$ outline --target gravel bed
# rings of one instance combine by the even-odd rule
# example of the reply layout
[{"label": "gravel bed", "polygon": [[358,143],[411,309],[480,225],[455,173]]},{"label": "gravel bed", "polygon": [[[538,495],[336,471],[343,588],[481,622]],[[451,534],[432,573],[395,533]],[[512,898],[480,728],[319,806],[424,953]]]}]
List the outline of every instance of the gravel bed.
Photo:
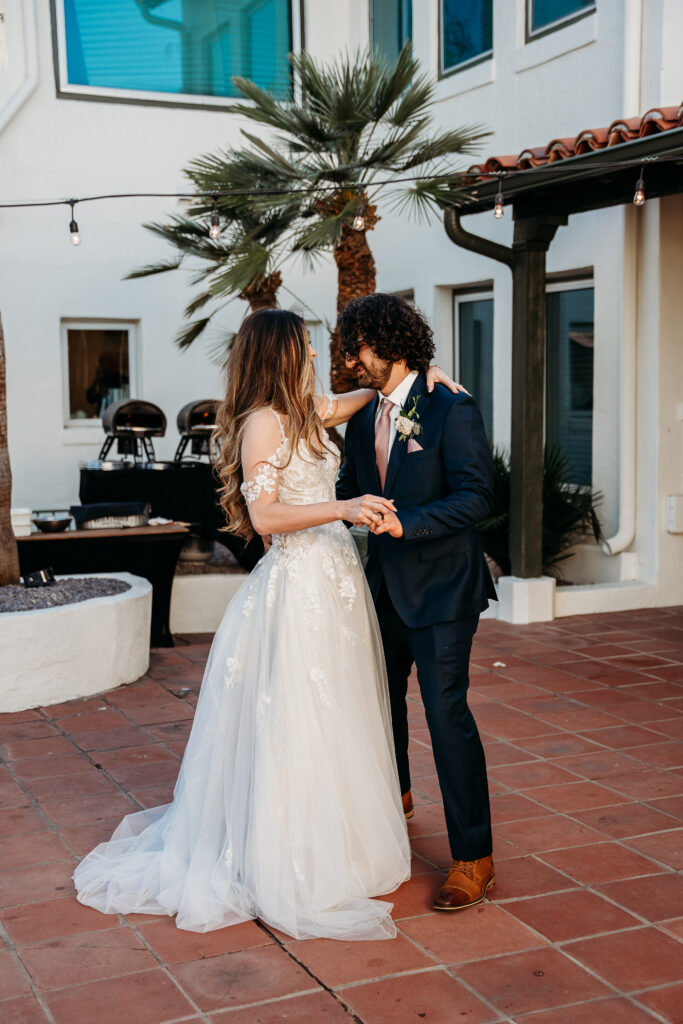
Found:
[{"label": "gravel bed", "polygon": [[25,588],[22,583],[0,587],[0,613],[41,609],[85,601],[97,597],[109,596],[125,592],[130,589],[130,584],[120,580],[105,579],[93,577],[78,577],[58,581],[53,585],[36,588]]}]

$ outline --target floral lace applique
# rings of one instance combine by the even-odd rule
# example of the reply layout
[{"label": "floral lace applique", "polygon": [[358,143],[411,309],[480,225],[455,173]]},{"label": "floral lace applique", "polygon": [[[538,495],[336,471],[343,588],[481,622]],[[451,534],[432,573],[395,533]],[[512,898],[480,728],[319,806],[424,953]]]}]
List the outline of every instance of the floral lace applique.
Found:
[{"label": "floral lace applique", "polygon": [[225,685],[226,689],[231,689],[235,682],[237,673],[240,667],[239,660],[235,657],[227,658],[226,665],[227,673],[225,681]]},{"label": "floral lace applique", "polygon": [[259,498],[262,493],[266,493],[271,494],[275,492],[278,481],[278,471],[271,463],[267,462],[258,464],[257,472],[254,477],[240,486],[240,490],[244,497],[248,506]]},{"label": "floral lace applique", "polygon": [[311,668],[309,675],[311,680],[314,684],[320,701],[323,706],[330,709],[332,706],[326,687],[326,679],[324,674],[320,668]]},{"label": "floral lace applique", "polygon": [[334,395],[326,393],[324,396],[326,403],[321,412],[320,418],[323,423],[334,413],[337,400]]}]

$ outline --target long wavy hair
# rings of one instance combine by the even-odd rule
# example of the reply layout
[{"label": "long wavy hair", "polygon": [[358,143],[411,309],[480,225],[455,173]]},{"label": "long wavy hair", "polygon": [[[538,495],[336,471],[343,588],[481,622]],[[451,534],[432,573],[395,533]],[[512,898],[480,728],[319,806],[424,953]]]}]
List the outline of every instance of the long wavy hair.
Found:
[{"label": "long wavy hair", "polygon": [[287,418],[288,452],[278,468],[284,468],[301,442],[314,458],[324,459],[322,425],[314,404],[315,374],[309,348],[309,337],[303,320],[293,312],[277,309],[262,309],[253,312],[244,320],[233,341],[225,367],[225,397],[219,405],[212,440],[215,470],[221,482],[219,490],[220,502],[226,517],[226,524],[222,529],[248,540],[254,533],[240,486],[243,482],[241,459],[242,440],[249,416],[257,410],[270,406]]}]

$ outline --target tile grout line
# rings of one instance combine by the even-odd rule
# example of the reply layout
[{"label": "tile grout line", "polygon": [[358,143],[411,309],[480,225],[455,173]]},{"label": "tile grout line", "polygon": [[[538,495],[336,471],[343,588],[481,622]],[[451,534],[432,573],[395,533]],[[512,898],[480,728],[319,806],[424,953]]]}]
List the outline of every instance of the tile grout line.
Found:
[{"label": "tile grout line", "polygon": [[[42,1010],[49,1024],[56,1024],[55,1019],[46,1003],[42,993],[35,982],[3,924],[0,919],[0,937],[4,942],[7,949],[15,963],[28,980],[31,992]],[[2,1005],[0,1002],[0,1010]]]},{"label": "tile grout line", "polygon": [[320,988],[327,992],[337,1003],[339,1003],[354,1022],[354,1024],[364,1024],[361,1018],[354,1013],[335,992],[332,988],[325,983],[299,958],[292,952],[282,940],[281,941],[271,928],[258,918],[254,920],[258,927],[273,940],[273,941],[283,952],[312,978]]},{"label": "tile grout line", "polygon": [[[157,962],[161,971],[173,984],[187,1000],[205,1024],[208,1024],[208,1018],[193,998],[186,992],[184,988],[169,970],[168,966],[160,955],[152,946],[140,931],[139,926],[128,921],[125,915],[116,913],[120,924],[123,923],[138,939],[147,949]],[[192,1019],[187,1016],[177,1019],[179,1020]]]}]

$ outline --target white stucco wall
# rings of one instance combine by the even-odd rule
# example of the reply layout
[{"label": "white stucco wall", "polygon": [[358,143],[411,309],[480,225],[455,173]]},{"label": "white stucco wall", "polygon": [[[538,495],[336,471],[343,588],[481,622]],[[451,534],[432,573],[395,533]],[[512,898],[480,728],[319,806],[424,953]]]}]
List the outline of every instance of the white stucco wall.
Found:
[{"label": "white stucco wall", "polygon": [[[155,445],[159,458],[170,458],[176,446],[175,414],[188,400],[219,394],[218,372],[206,351],[216,333],[237,327],[246,307],[236,299],[218,315],[215,333],[183,355],[172,345],[187,301],[195,292],[178,273],[132,282],[121,278],[133,267],[160,259],[170,251],[140,226],[180,210],[173,200],[147,199],[84,204],[76,209],[84,244],[77,250],[69,244],[67,207],[0,212],[1,305],[7,345],[9,424],[15,506],[70,505],[77,497],[79,461],[95,458],[103,437],[99,430],[64,428],[60,319],[74,317],[133,320],[139,324],[139,394],[161,405],[169,419],[168,437]],[[494,130],[481,155],[513,153],[662,104],[678,103],[683,97],[683,69],[676,48],[683,32],[683,6],[676,0],[600,0],[598,13],[527,44],[524,40],[524,0],[494,2],[494,59],[443,78],[437,85],[435,116],[441,127],[478,123]],[[607,536],[619,528],[619,448],[623,439],[618,378],[624,334],[638,325],[640,353],[653,345],[657,352],[638,371],[639,409],[649,408],[657,440],[657,460],[641,433],[647,428],[639,410],[638,550],[645,581],[661,583],[669,599],[683,600],[680,582],[663,583],[662,494],[675,492],[677,429],[668,417],[680,363],[674,341],[651,333],[658,323],[673,322],[677,297],[660,305],[660,289],[682,265],[672,230],[667,228],[667,266],[652,275],[642,267],[641,239],[647,239],[648,261],[657,252],[659,229],[650,229],[655,203],[638,210],[616,208],[573,217],[557,234],[548,254],[548,271],[555,273],[594,268],[596,337],[593,453],[595,486],[605,494],[602,515]],[[134,191],[172,192],[185,187],[181,169],[196,155],[238,142],[240,128],[234,117],[217,111],[56,99],[48,0],[35,0],[38,31],[38,86],[0,136],[0,193],[9,200]],[[509,440],[511,279],[508,268],[453,246],[437,221],[430,227],[417,225],[386,210],[369,239],[378,265],[379,290],[414,289],[417,303],[435,320],[438,361],[452,370],[452,289],[491,280],[494,297],[494,441],[505,445]],[[322,58],[368,43],[368,0],[305,1],[305,32],[308,49]],[[331,260],[310,274],[294,263],[285,270],[285,286],[306,302],[320,320],[335,318],[336,273]],[[425,69],[438,71],[438,0],[414,0],[414,48]],[[465,221],[467,228],[505,243],[512,241],[510,213],[500,222],[485,214]],[[605,579],[624,579],[624,573],[605,558]],[[286,290],[281,301],[296,304]],[[638,264],[637,299],[633,291]]]},{"label": "white stucco wall", "polygon": [[2,655],[0,674],[0,714],[58,703],[107,691],[140,678],[149,666],[149,637],[152,601],[152,586],[146,579],[124,572],[91,574],[98,577],[124,581],[130,588],[124,592],[75,603],[28,611],[0,613],[0,648]]}]

